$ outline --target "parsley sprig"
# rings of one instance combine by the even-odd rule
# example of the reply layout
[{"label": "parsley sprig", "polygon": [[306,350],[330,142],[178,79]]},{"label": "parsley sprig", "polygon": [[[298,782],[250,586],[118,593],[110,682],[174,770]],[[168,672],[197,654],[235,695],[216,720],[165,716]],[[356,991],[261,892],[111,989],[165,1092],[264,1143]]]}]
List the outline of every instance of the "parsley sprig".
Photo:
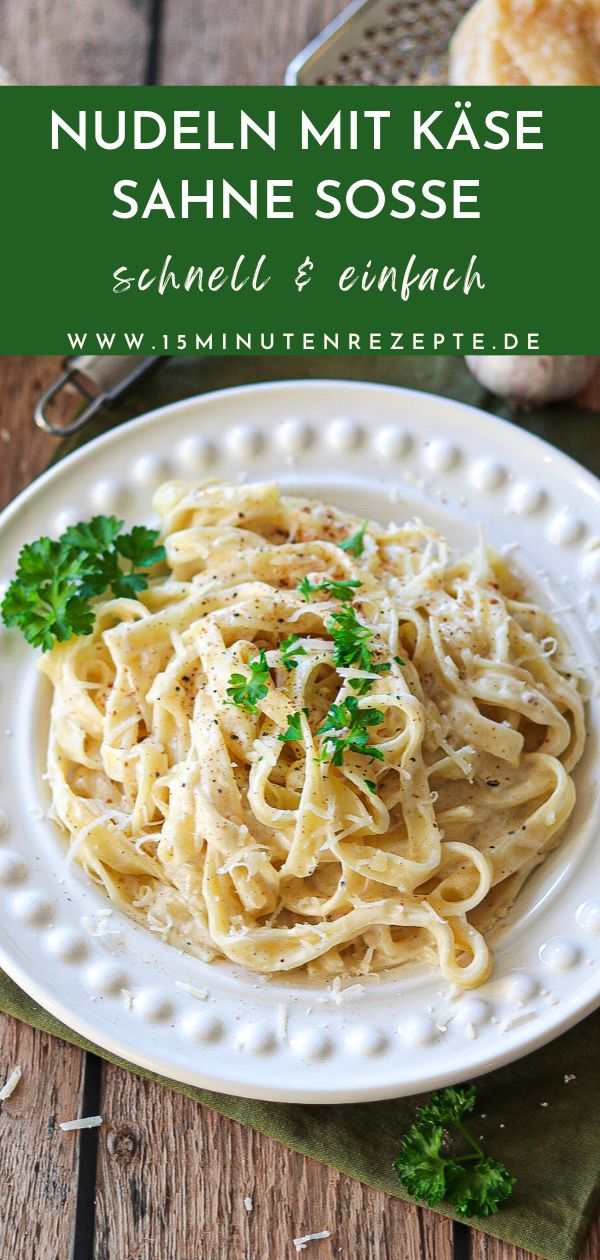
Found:
[{"label": "parsley sprig", "polygon": [[[55,642],[65,642],[74,636],[91,634],[96,613],[89,601],[109,590],[117,597],[136,598],[148,585],[148,568],[166,557],[164,547],[158,543],[159,533],[142,526],[135,527],[127,534],[122,534],[123,522],[115,517],[99,516],[71,527],[56,541],[45,536],[25,545],[19,554],[16,577],[9,585],[1,605],[2,618],[5,625],[18,627],[29,643],[45,652],[52,649]],[[123,559],[129,567],[123,568]]]},{"label": "parsley sprig", "polygon": [[[473,1110],[477,1093],[475,1085],[462,1088],[448,1088],[434,1094],[418,1113],[417,1119],[404,1138],[400,1153],[394,1165],[401,1181],[408,1193],[434,1207],[444,1198],[460,1216],[487,1216],[497,1211],[500,1204],[510,1196],[516,1181],[504,1165],[486,1156],[463,1122],[463,1117]],[[460,1154],[461,1144],[468,1149]]]},{"label": "parsley sprig", "polygon": [[359,709],[357,697],[349,697],[340,704],[332,704],[323,725],[317,729],[317,734],[326,735],[321,761],[331,757],[332,764],[339,767],[343,765],[345,752],[352,752],[369,756],[383,761],[383,754],[380,749],[369,745],[369,728],[379,724],[384,721],[384,713],[380,710],[369,708]]},{"label": "parsley sprig", "polygon": [[280,642],[279,647],[281,661],[285,668],[288,672],[297,667],[298,663],[297,657],[301,655],[306,655],[306,649],[301,646],[296,646],[300,643],[300,638],[297,634],[292,634]]},{"label": "parsley sprig", "polygon": [[354,592],[364,584],[356,579],[339,580],[329,579],[317,584],[312,584],[306,575],[298,584],[298,588],[306,601],[310,602],[314,593],[323,592],[331,595],[342,602],[350,602],[354,597]]},{"label": "parsley sprig", "polygon": [[363,697],[371,692],[374,680],[371,678],[352,678],[348,680],[348,684],[352,689],[357,697]]},{"label": "parsley sprig", "polygon": [[302,741],[303,739],[301,722],[302,714],[308,715],[309,710],[305,708],[301,711],[288,716],[288,722],[286,730],[278,736],[278,741],[283,742]]},{"label": "parsley sprig", "polygon": [[269,689],[268,685],[270,678],[269,669],[264,649],[260,649],[259,654],[250,663],[250,676],[236,672],[230,676],[226,694],[231,698],[224,703],[231,704],[250,714],[254,715],[258,713],[257,703],[266,696]]},{"label": "parsley sprig", "polygon": [[[355,667],[373,673],[388,673],[392,664],[388,662],[378,664],[373,663],[370,642],[374,636],[374,632],[360,622],[352,605],[345,605],[332,614],[327,623],[327,628],[334,642],[333,664],[337,667]],[[358,697],[368,694],[372,686],[372,679],[356,678],[350,680],[349,684]],[[406,664],[401,657],[395,655],[394,660],[400,667]]]},{"label": "parsley sprig", "polygon": [[365,520],[359,530],[353,535],[337,544],[342,550],[356,557],[362,556],[364,548],[364,536],[368,526],[368,520]]},{"label": "parsley sprig", "polygon": [[360,622],[353,607],[349,605],[345,605],[332,614],[327,623],[327,628],[334,642],[333,664],[337,667],[349,667],[354,665],[361,669],[367,670],[371,669],[372,661],[371,652],[368,645],[373,637],[374,632]]}]

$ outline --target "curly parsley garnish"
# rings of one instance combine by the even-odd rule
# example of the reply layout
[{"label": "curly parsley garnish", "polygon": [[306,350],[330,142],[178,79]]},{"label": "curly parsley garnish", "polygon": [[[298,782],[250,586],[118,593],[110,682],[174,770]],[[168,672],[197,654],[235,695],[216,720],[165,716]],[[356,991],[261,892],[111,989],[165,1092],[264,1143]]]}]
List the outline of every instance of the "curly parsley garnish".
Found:
[{"label": "curly parsley garnish", "polygon": [[353,678],[348,680],[348,684],[352,689],[357,697],[363,697],[368,694],[369,694],[372,689],[374,679],[370,678]]},{"label": "curly parsley garnish", "polygon": [[306,655],[306,648],[297,645],[300,641],[299,635],[292,634],[279,644],[279,649],[282,663],[288,672],[297,667],[298,663],[297,657],[301,655]]},{"label": "curly parsley garnish", "polygon": [[334,645],[333,663],[337,667],[349,667],[354,665],[361,669],[368,670],[372,668],[371,652],[368,645],[373,636],[374,632],[360,622],[353,607],[349,605],[343,607],[331,615],[327,623],[327,629],[333,639]]},{"label": "curly parsley garnish", "polygon": [[362,556],[364,548],[364,536],[368,526],[368,520],[365,520],[359,530],[353,535],[337,544],[342,550],[356,557]]},{"label": "curly parsley garnish", "polygon": [[45,536],[24,546],[19,555],[16,577],[9,586],[1,605],[2,618],[6,626],[18,626],[28,642],[46,652],[57,642],[64,642],[75,636],[91,634],[96,613],[89,601],[109,590],[117,597],[136,598],[148,585],[147,569],[165,558],[165,548],[158,543],[159,533],[142,526],[135,527],[127,534],[121,534],[124,522],[113,516],[98,516],[71,527],[56,541]]},{"label": "curly parsley garnish", "polygon": [[[501,1203],[509,1197],[515,1184],[515,1179],[502,1164],[486,1156],[463,1122],[463,1117],[473,1110],[477,1092],[475,1086],[460,1088],[448,1088],[434,1094],[420,1110],[416,1121],[406,1135],[394,1166],[404,1187],[410,1194],[434,1207],[444,1198],[460,1216],[487,1216],[497,1211]],[[468,1149],[461,1154],[461,1141]]]},{"label": "curly parsley garnish", "polygon": [[303,737],[301,723],[302,713],[308,716],[308,709],[304,708],[301,713],[300,711],[288,716],[288,724],[285,732],[277,736],[280,742],[302,741]]},{"label": "curly parsley garnish", "polygon": [[376,709],[359,709],[357,697],[349,697],[341,704],[332,704],[323,725],[317,729],[317,734],[326,736],[321,760],[331,758],[332,764],[339,767],[343,765],[344,755],[346,751],[370,756],[378,760],[383,760],[383,754],[379,748],[368,745],[369,733],[368,728],[380,724],[384,719],[384,712]]},{"label": "curly parsley garnish", "polygon": [[320,592],[331,594],[335,598],[343,602],[350,602],[354,597],[354,592],[364,584],[358,579],[339,580],[328,579],[318,584],[311,584],[306,575],[298,584],[298,589],[307,602],[311,602],[312,594]]},{"label": "curly parsley garnish", "polygon": [[234,673],[230,677],[226,693],[230,698],[226,703],[234,705],[248,713],[254,715],[258,713],[257,703],[268,694],[270,675],[264,649],[260,649],[259,655],[250,662],[251,677],[240,673]]}]

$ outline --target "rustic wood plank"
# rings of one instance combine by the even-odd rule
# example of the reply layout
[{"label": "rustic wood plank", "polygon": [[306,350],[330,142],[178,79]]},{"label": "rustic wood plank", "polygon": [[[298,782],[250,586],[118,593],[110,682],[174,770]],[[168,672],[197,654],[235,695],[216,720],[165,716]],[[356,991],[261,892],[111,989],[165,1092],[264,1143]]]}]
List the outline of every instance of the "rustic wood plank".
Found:
[{"label": "rustic wood plank", "polygon": [[[293,1153],[274,1142],[221,1117],[186,1098],[109,1066],[105,1069],[102,1108],[104,1119],[98,1158],[97,1218],[95,1260],[155,1256],[165,1260],[202,1256],[238,1260],[270,1256],[277,1260],[295,1256],[292,1238],[311,1232],[330,1229],[333,1237],[313,1244],[310,1255],[319,1260],[338,1255],[370,1260],[451,1260],[451,1225],[430,1213],[422,1215],[416,1210]],[[243,1206],[246,1195],[254,1202],[250,1212]]]},{"label": "rustic wood plank", "polygon": [[346,6],[347,0],[308,0],[284,3],[279,0],[261,0],[249,14],[247,0],[225,0],[199,5],[196,0],[165,0],[160,76],[161,82],[173,84],[272,84],[281,82],[287,64],[324,26]]},{"label": "rustic wood plank", "polygon": [[[588,1235],[584,1243],[579,1260],[597,1260],[600,1255],[600,1214],[599,1214]],[[503,1256],[502,1260],[506,1260]]]},{"label": "rustic wood plank", "polygon": [[472,1229],[471,1234],[471,1260],[535,1260],[531,1253],[500,1241]]},{"label": "rustic wood plank", "polygon": [[[471,1260],[535,1260],[531,1253],[500,1241],[477,1231],[471,1230]],[[580,1253],[579,1260],[597,1260],[600,1255],[600,1214],[592,1227]]]},{"label": "rustic wood plank", "polygon": [[133,84],[143,82],[148,52],[150,0],[88,0],[84,5],[78,0],[3,0],[0,10],[0,59],[2,64],[17,81],[24,84]]},{"label": "rustic wood plank", "polygon": [[56,449],[56,440],[43,434],[34,427],[33,408],[40,393],[49,386],[60,370],[61,360],[57,357],[5,357],[0,357],[0,509],[9,502],[42,471]]},{"label": "rustic wood plank", "polygon": [[577,401],[583,405],[600,411],[600,365],[596,373],[587,387],[579,396]]},{"label": "rustic wood plank", "polygon": [[60,1121],[77,1117],[84,1056],[80,1050],[28,1027],[20,1022],[0,1016],[1,1084],[15,1064],[21,1067],[23,1076],[12,1097],[0,1105],[0,1230],[2,1257],[25,1260],[34,1255],[42,1260],[65,1260],[69,1253],[71,1222],[75,1199],[78,1155],[77,1134],[62,1132],[58,1127]]}]

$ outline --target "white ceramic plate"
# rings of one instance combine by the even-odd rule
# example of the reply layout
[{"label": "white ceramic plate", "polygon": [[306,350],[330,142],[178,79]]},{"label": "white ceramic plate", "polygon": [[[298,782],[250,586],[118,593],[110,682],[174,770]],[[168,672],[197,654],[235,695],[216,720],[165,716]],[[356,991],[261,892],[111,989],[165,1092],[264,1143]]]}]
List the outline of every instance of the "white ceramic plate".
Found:
[{"label": "white ceramic plate", "polygon": [[[36,655],[15,631],[0,635],[0,965],[37,1001],[82,1035],[134,1063],[188,1083],[239,1095],[296,1102],[348,1102],[409,1094],[475,1076],[518,1057],[563,1032],[600,1003],[600,873],[598,769],[597,629],[600,615],[600,482],[557,451],[521,431],[467,406],[425,394],[367,384],[320,381],[261,385],[211,394],[164,408],[95,441],[44,475],[9,507],[1,519],[0,581],[9,581],[21,544],[98,512],[117,512],[131,522],[151,521],[150,498],[154,486],[167,477],[278,478],[285,487],[313,494],[385,523],[419,513],[460,544],[472,542],[481,523],[493,544],[514,548],[513,561],[566,627],[593,684],[586,756],[577,773],[578,803],[564,842],[528,882],[495,949],[494,977],[474,994],[453,992],[439,976],[415,967],[338,996],[324,986],[258,978],[226,964],[208,965],[182,954],[116,913],[101,915],[109,904],[78,870],[65,868],[63,844],[44,814],[48,801],[42,777],[48,697],[37,670]],[[205,1001],[192,996],[181,984],[209,990]]]}]

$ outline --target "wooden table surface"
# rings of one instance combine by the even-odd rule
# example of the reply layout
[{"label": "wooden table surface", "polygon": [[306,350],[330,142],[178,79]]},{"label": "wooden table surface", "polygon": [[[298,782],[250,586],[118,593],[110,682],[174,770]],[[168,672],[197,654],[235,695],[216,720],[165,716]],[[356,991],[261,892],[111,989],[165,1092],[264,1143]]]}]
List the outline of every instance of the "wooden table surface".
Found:
[{"label": "wooden table surface", "polygon": [[[0,1260],[198,1260],[284,1260],[295,1255],[292,1237],[326,1227],[333,1237],[311,1244],[306,1259],[408,1260],[528,1260],[528,1254],[384,1196],[298,1155],[191,1102],[12,1020],[0,1017],[0,1074],[18,1062],[24,1077],[12,1098],[0,1106]],[[3,0],[0,9],[0,62],[21,83],[277,83],[292,55],[344,6],[341,0],[79,0]],[[31,419],[34,400],[59,369],[57,358],[0,358],[0,507],[42,470],[53,451],[53,441],[34,430]],[[56,1120],[98,1112],[105,1118],[101,1128],[80,1135],[59,1131]],[[600,1252],[600,1227],[597,1223],[583,1250],[580,1260],[596,1260]],[[600,406],[600,377],[585,399]],[[245,1211],[243,1196],[252,1196],[253,1212]]]}]

